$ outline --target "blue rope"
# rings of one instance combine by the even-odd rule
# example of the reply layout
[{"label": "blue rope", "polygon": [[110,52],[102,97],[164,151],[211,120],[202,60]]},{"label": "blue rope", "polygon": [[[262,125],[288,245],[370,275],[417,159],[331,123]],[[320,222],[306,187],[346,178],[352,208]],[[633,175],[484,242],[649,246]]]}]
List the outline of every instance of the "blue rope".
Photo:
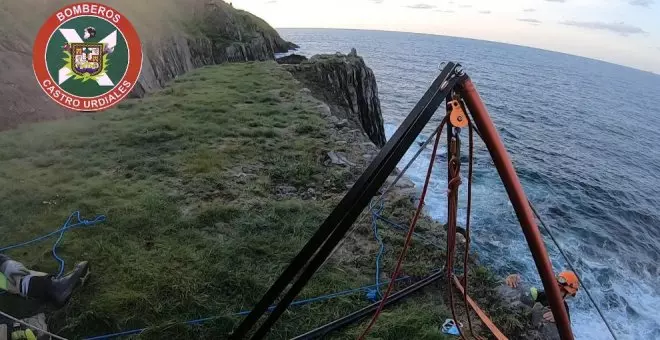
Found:
[{"label": "blue rope", "polygon": [[[378,233],[377,221],[380,220],[400,230],[407,230],[406,228],[380,215],[384,207],[382,200],[377,210],[370,206],[372,217],[372,227],[375,239],[379,242],[380,247],[379,252],[376,258],[376,282],[375,284],[329,294],[307,299],[297,300],[291,303],[291,306],[300,306],[320,301],[328,300],[357,293],[366,291],[369,299],[373,301],[377,301],[380,294],[380,287],[389,283],[389,279],[380,283],[380,260],[384,250],[384,243]],[[115,338],[125,336],[139,334],[147,330],[149,328],[139,328],[110,334],[84,338],[84,340],[102,340]],[[216,319],[220,316],[214,316],[181,322],[180,324],[193,325],[202,323]],[[415,232],[416,237],[429,243],[434,246],[442,248],[443,247]],[[250,310],[235,313],[234,315],[239,316],[249,315]],[[396,282],[411,278],[408,276],[404,276],[397,279]],[[273,305],[268,308],[269,313],[277,306]],[[50,234],[58,233],[56,232]]]},{"label": "blue rope", "polygon": [[[315,302],[328,300],[339,297],[354,294],[358,292],[366,291],[374,288],[377,285],[370,285],[338,292],[302,300],[297,300],[291,303],[291,306],[299,306],[309,304]],[[82,340],[102,340],[131,335],[142,333],[149,328],[141,328],[137,329],[129,330],[116,333],[85,338]],[[195,325],[221,317],[219,316],[215,316],[213,317],[209,317],[186,321],[178,324]],[[243,311],[233,314],[239,316],[249,315],[250,311]],[[395,282],[405,280],[411,278],[408,276],[402,276],[404,277],[397,278]],[[273,305],[268,308],[269,313],[277,306]],[[386,281],[379,284],[380,286],[389,284],[389,280]]]},{"label": "blue rope", "polygon": [[384,251],[384,244],[381,238],[378,233],[378,217],[382,212],[384,208],[384,200],[381,200],[378,209],[374,209],[372,201],[370,204],[370,209],[372,216],[372,227],[373,233],[375,238],[379,244],[379,251],[376,258],[375,262],[375,288],[368,290],[366,297],[373,302],[377,301],[382,295],[380,291],[380,262],[382,255]]},{"label": "blue rope", "polygon": [[[92,220],[81,219],[79,211],[76,211],[71,214],[60,228],[52,232],[28,241],[0,248],[0,252],[4,252],[13,249],[24,247],[47,239],[57,234],[59,234],[57,241],[53,244],[51,252],[55,260],[58,262],[59,266],[57,277],[61,277],[64,271],[65,265],[65,260],[59,257],[56,250],[63,237],[66,232],[72,229],[82,227],[88,227],[106,221],[106,215],[98,215]],[[71,224],[75,218],[76,223]]]},{"label": "blue rope", "polygon": [[[368,292],[367,296],[373,301],[377,300],[380,293],[380,287],[389,283],[389,279],[384,282],[380,282],[380,260],[384,250],[384,243],[378,233],[377,221],[381,220],[400,230],[405,230],[405,228],[381,216],[383,208],[383,201],[381,201],[378,210],[371,209],[372,215],[372,226],[375,238],[379,243],[380,247],[379,252],[376,258],[376,284],[324,295],[312,298],[294,301],[290,306],[299,306],[349,295],[364,291]],[[60,235],[52,248],[52,254],[60,266],[57,277],[62,276],[65,266],[65,261],[57,255],[56,249],[62,240],[65,233],[72,229],[82,227],[88,227],[106,221],[106,216],[102,215],[98,215],[92,220],[81,219],[79,211],[74,211],[67,219],[61,228],[49,233],[28,241],[0,248],[0,252],[4,252],[10,250],[27,246],[44,240],[58,234]],[[101,340],[143,333],[148,328],[141,328],[116,333],[86,338],[84,340]],[[201,323],[218,318],[217,316],[186,321],[182,324],[192,325]],[[233,315],[243,316],[250,313],[250,311],[242,311]],[[404,276],[397,279],[396,282],[410,278],[409,276]],[[272,311],[276,306],[269,307],[268,311]],[[70,224],[75,217],[76,223]],[[420,239],[424,239],[421,235],[417,235]]]}]

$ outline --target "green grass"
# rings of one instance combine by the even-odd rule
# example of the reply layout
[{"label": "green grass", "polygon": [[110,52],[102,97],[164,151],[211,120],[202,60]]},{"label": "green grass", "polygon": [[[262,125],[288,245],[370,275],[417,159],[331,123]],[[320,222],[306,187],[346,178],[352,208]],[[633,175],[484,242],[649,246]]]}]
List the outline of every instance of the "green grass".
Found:
[{"label": "green grass", "polygon": [[[28,240],[56,229],[72,211],[79,210],[85,218],[105,213],[109,221],[95,227],[68,232],[58,250],[70,270],[76,261],[90,260],[94,276],[66,307],[50,313],[49,327],[61,335],[77,338],[139,327],[151,327],[139,338],[224,338],[240,320],[232,314],[252,307],[328,214],[361,170],[322,166],[320,156],[336,147],[327,138],[326,124],[290,76],[273,62],[210,66],[176,79],[164,90],[146,98],[125,101],[116,109],[66,120],[30,125],[0,134],[0,226],[2,246]],[[359,225],[349,241],[314,277],[299,297],[306,298],[373,283],[374,261],[377,248],[366,219]],[[443,303],[443,292],[432,289],[384,313],[372,336],[383,339],[440,339],[436,327],[450,315]],[[360,294],[302,307],[292,307],[272,331],[269,338],[284,339],[321,325],[369,304]],[[404,270],[408,274],[422,275],[444,263],[444,253],[415,241]],[[54,239],[8,253],[36,270],[54,272],[57,267],[49,252]],[[399,233],[381,227],[387,247],[383,261],[383,278],[392,268],[403,239]],[[405,223],[413,213],[411,203],[389,203],[386,214]],[[276,194],[279,186],[293,186],[300,194],[311,187],[321,194],[317,200],[303,200],[300,195],[281,197]],[[216,315],[217,319],[199,326],[183,326],[175,322]],[[5,296],[0,301],[3,309],[16,310],[23,300]],[[357,325],[333,336],[340,338],[355,338]],[[422,220],[421,230],[432,230],[431,220]]]}]

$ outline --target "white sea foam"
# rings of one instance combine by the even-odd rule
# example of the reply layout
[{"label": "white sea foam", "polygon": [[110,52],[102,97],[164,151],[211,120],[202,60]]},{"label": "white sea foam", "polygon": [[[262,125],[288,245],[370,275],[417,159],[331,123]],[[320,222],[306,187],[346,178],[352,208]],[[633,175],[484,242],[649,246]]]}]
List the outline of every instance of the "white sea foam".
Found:
[{"label": "white sea foam", "polygon": [[[504,270],[520,272],[524,279],[541,285],[527,245],[518,226],[508,230],[502,230],[501,226],[494,225],[488,226],[485,222],[490,223],[490,219],[482,217],[490,215],[510,217],[504,224],[510,225],[515,216],[510,202],[503,191],[502,185],[494,174],[487,183],[473,184],[473,206],[472,219],[474,245],[480,250],[480,258],[502,274]],[[627,297],[616,307],[608,306],[607,298],[597,280],[589,271],[580,271],[581,277],[591,288],[590,292],[614,329],[618,339],[659,339],[659,334],[656,328],[660,321],[660,298],[657,291],[640,280],[632,283],[624,277],[613,279],[614,293],[615,298]],[[610,332],[586,294],[582,293],[570,302],[573,331],[577,339],[611,339]],[[446,221],[446,166],[444,162],[435,164],[432,179],[426,201],[427,214],[442,222]],[[432,150],[429,146],[411,166],[406,174],[420,189],[423,184]],[[634,275],[625,269],[625,265],[616,259],[596,259],[582,258],[585,267],[593,270],[614,268],[620,274]],[[562,269],[567,265],[553,246],[549,246],[550,254],[556,269]],[[399,169],[407,165],[417,151],[419,146],[413,145],[400,162]],[[579,243],[576,238],[572,238],[566,244],[575,254],[578,250]],[[385,128],[388,139],[394,132],[397,126],[391,124],[386,124]],[[514,258],[519,261],[525,258],[523,267],[512,266],[511,262]],[[464,221],[466,212],[463,205],[459,210],[459,222]],[[459,192],[462,200],[466,199],[466,185],[462,185]],[[631,315],[630,310],[634,310],[637,315]]]},{"label": "white sea foam", "polygon": [[[439,73],[439,62],[450,60],[460,61],[475,83],[504,139],[529,198],[533,201],[586,282],[597,302],[613,325],[620,339],[660,339],[660,280],[658,276],[658,232],[660,217],[657,212],[660,194],[657,174],[660,167],[660,154],[654,146],[659,145],[657,93],[652,90],[660,87],[660,77],[588,59],[517,46],[449,37],[389,32],[313,29],[282,30],[284,38],[301,45],[300,54],[347,52],[354,46],[376,75],[383,114],[390,135]],[[514,271],[522,273],[524,279],[538,283],[538,275],[524,238],[497,173],[486,159],[485,146],[477,139],[476,148],[483,152],[477,162],[473,192],[473,240],[481,259],[502,275]],[[570,303],[573,327],[578,339],[608,340],[608,332],[584,293]],[[429,214],[441,221],[446,220],[446,166],[436,168],[426,207]],[[428,147],[424,154],[408,174],[415,183],[422,185],[431,151]],[[566,265],[549,239],[547,245],[555,270],[564,269]],[[422,134],[428,136],[438,122],[437,114]],[[646,124],[620,120],[622,116],[640,117]],[[636,98],[628,105],[620,106],[620,98]],[[460,199],[465,199],[466,184],[460,187]],[[459,210],[459,224],[465,217],[465,210]],[[409,151],[401,166],[413,155]]]}]

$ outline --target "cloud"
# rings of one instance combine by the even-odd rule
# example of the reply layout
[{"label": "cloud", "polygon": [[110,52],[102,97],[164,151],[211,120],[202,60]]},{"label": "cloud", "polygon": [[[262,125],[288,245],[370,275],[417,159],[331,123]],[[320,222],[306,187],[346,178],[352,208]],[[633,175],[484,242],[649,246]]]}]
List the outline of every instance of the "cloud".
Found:
[{"label": "cloud", "polygon": [[628,0],[628,2],[630,5],[637,6],[646,7],[650,7],[650,5],[654,3],[654,0]]},{"label": "cloud", "polygon": [[383,0],[369,0],[373,3],[376,4],[381,4],[385,1]]},{"label": "cloud", "polygon": [[527,8],[522,10],[524,11],[522,12],[534,12],[537,10],[533,8]]},{"label": "cloud", "polygon": [[551,2],[564,3],[567,1],[565,0],[546,0],[544,1]]},{"label": "cloud", "polygon": [[265,4],[275,4],[279,1],[275,0],[268,0],[270,1],[266,1]]},{"label": "cloud", "polygon": [[522,22],[526,22],[532,24],[538,25],[538,24],[542,23],[542,22],[536,19],[530,18],[518,18],[517,20]]},{"label": "cloud", "polygon": [[417,4],[411,5],[405,6],[405,7],[413,9],[432,9],[437,7],[434,5],[427,4],[423,3],[419,3]]},{"label": "cloud", "polygon": [[470,8],[473,6],[471,5],[467,4],[469,5],[461,5],[458,7],[463,8]]},{"label": "cloud", "polygon": [[579,21],[563,21],[559,24],[589,29],[610,31],[616,33],[626,36],[632,34],[645,34],[648,33],[639,27],[623,23],[624,22],[614,23],[601,22]]},{"label": "cloud", "polygon": [[434,10],[435,12],[448,13],[455,13],[455,11],[453,10],[449,10],[438,9]]},{"label": "cloud", "polygon": [[479,11],[479,13],[484,14],[491,14],[491,11],[489,10],[482,10],[484,11]]}]

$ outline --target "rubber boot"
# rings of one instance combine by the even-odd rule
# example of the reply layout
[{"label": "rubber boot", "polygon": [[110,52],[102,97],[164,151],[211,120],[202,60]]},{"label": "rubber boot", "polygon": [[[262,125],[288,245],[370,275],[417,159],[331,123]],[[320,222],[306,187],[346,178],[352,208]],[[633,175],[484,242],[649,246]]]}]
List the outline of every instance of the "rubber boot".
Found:
[{"label": "rubber boot", "polygon": [[84,283],[90,273],[89,268],[89,264],[85,261],[76,264],[74,270],[59,279],[51,278],[51,286],[49,290],[49,294],[52,301],[61,306],[65,305],[69,300],[75,288]]}]

